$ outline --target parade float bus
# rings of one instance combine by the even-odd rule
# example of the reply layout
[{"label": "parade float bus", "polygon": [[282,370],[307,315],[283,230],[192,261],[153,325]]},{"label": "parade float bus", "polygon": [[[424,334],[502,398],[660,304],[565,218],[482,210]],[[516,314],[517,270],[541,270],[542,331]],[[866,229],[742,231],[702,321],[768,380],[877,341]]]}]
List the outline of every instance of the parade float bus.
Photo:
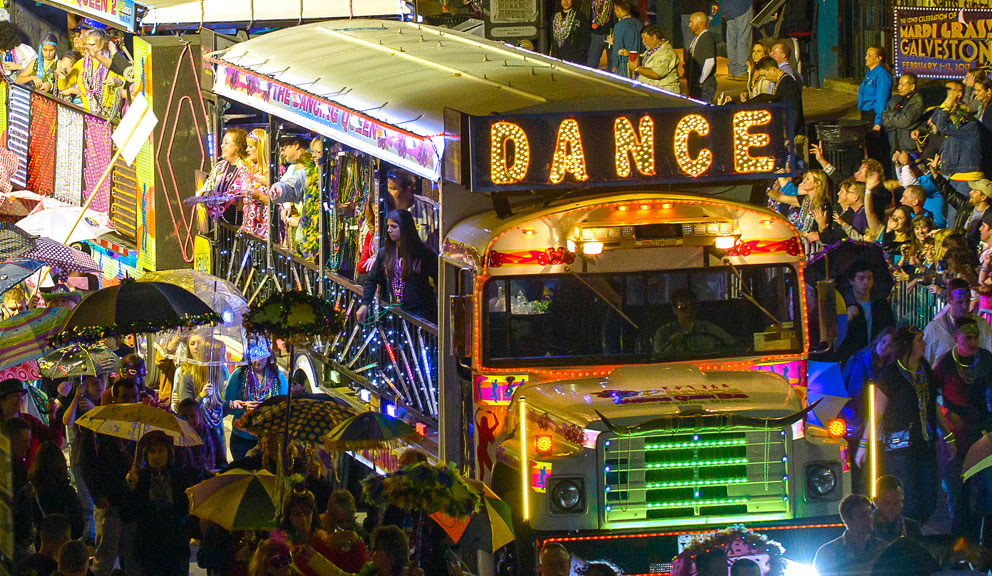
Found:
[{"label": "parade float bus", "polygon": [[[274,233],[263,239],[221,224],[202,260],[218,275],[233,279],[254,300],[276,290],[301,289],[320,294],[346,315],[341,335],[318,342],[292,359],[292,380],[404,419],[421,431],[417,444],[439,459],[455,462],[486,483],[513,508],[517,541],[494,554],[499,573],[532,574],[538,545],[557,540],[584,559],[609,558],[627,574],[663,573],[690,536],[741,522],[774,538],[806,562],[836,528],[838,504],[851,488],[844,443],[811,421],[806,398],[806,360],[809,347],[802,247],[796,229],[775,212],[739,201],[757,180],[788,170],[789,108],[769,106],[717,107],[490,41],[413,23],[354,20],[281,29],[208,56],[214,67],[214,92],[233,105],[232,118],[322,135],[322,246],[319,267],[280,245]],[[421,177],[421,192],[439,201],[438,318],[421,319],[384,304],[364,325],[354,318],[362,288],[354,280],[357,215],[370,205],[382,227],[386,173],[400,168]],[[395,453],[355,454],[380,474],[396,467]]]}]

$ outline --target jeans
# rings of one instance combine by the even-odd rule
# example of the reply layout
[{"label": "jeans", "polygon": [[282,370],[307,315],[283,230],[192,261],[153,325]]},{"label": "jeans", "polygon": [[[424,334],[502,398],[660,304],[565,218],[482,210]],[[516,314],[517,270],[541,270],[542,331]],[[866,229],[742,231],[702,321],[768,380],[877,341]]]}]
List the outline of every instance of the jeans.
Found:
[{"label": "jeans", "polygon": [[96,542],[94,515],[94,503],[88,487],[86,486],[81,465],[75,464],[70,467],[71,474],[82,509],[84,524],[83,539],[89,541]]},{"label": "jeans", "polygon": [[606,43],[606,34],[591,33],[590,38],[590,43],[588,55],[587,66],[595,69],[599,67],[603,51],[606,50],[607,60],[607,70],[612,70],[612,53]]},{"label": "jeans", "polygon": [[715,78],[715,72],[714,70],[702,85],[690,86],[688,87],[689,97],[698,99],[708,103],[714,103],[717,87],[717,82]]},{"label": "jeans", "polygon": [[99,527],[97,531],[99,535],[96,546],[92,568],[93,576],[108,576],[113,569],[121,553],[121,541],[124,528],[124,524],[120,517],[119,508],[114,505],[104,509],[98,507],[94,512],[95,520]]},{"label": "jeans", "polygon": [[752,36],[751,23],[753,16],[753,8],[749,8],[745,13],[732,19],[726,20],[727,39],[728,71],[730,76],[743,76],[747,74],[746,62],[750,56],[750,52]]},{"label": "jeans", "polygon": [[912,446],[908,448],[893,450],[882,450],[882,462],[884,473],[898,478],[903,481],[904,493],[904,503],[903,516],[913,519],[924,525],[936,509],[936,499],[939,488],[937,460],[934,445],[927,446]]}]

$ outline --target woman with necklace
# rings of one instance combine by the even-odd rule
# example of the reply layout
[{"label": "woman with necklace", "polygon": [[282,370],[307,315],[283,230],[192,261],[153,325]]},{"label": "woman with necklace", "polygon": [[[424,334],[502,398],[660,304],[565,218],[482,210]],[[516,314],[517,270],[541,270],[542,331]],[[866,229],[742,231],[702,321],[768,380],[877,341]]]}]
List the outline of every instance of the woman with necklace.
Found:
[{"label": "woman with necklace", "polygon": [[629,78],[634,76],[627,66],[631,56],[635,58],[641,51],[641,31],[643,27],[643,23],[632,15],[633,6],[630,0],[614,0],[614,13],[617,19],[610,37],[607,42],[611,44],[612,60],[612,67],[610,71],[618,75]]},{"label": "woman with necklace", "polygon": [[22,32],[16,25],[9,21],[0,21],[0,60],[2,60],[2,73],[10,79],[16,78],[22,70],[26,68],[27,64],[39,57],[30,46],[21,42]]},{"label": "woman with necklace", "polygon": [[421,241],[411,214],[405,210],[392,210],[386,216],[386,234],[382,248],[378,251],[372,270],[365,278],[363,296],[356,316],[360,322],[364,322],[378,288],[381,300],[388,300],[392,306],[398,306],[407,312],[433,322],[437,320],[437,300],[432,283],[437,283],[437,255]]},{"label": "woman with necklace", "polygon": [[[289,393],[287,378],[278,370],[275,359],[265,338],[260,337],[249,344],[245,354],[246,366],[240,366],[230,375],[224,396],[225,413],[232,414],[236,421],[247,411],[254,410],[257,406],[270,397]],[[258,439],[247,432],[233,427],[230,439],[230,450],[234,459],[243,459],[247,452],[258,443]]]},{"label": "woman with necklace", "polygon": [[78,77],[79,95],[83,106],[92,113],[111,118],[116,117],[120,111],[123,100],[124,79],[109,70],[112,52],[109,48],[110,43],[106,32],[94,28],[86,33],[84,42],[85,52],[83,59],[76,65],[81,67]]},{"label": "woman with necklace", "polygon": [[269,156],[268,135],[264,129],[256,129],[247,135],[247,160],[246,165],[248,173],[247,184],[244,188],[242,229],[261,238],[268,238],[268,208],[267,204],[252,197],[252,193],[256,191],[263,193],[267,190],[270,184],[269,173]]},{"label": "woman with necklace", "polygon": [[[895,476],[903,481],[905,502],[904,515],[924,525],[935,509],[935,495],[939,486],[935,445],[938,434],[946,434],[945,423],[936,407],[936,381],[930,367],[924,358],[925,344],[921,333],[910,326],[897,328],[894,339],[896,361],[884,368],[878,378],[873,407],[877,424],[876,435],[880,444],[875,447],[880,453],[879,462],[884,473]],[[854,462],[861,467],[866,466],[871,435],[870,425],[865,427]]]},{"label": "woman with necklace", "polygon": [[31,83],[32,87],[42,92],[53,93],[56,87],[56,71],[59,58],[56,51],[57,45],[57,38],[52,34],[46,34],[41,40],[39,48],[39,56],[25,66],[15,80],[17,84],[24,84]]},{"label": "woman with necklace", "polygon": [[220,469],[227,465],[223,426],[224,402],[221,396],[221,388],[225,386],[228,379],[228,372],[226,366],[226,347],[221,341],[204,338],[206,334],[195,333],[188,338],[188,357],[181,365],[176,380],[178,384],[174,389],[172,408],[177,413],[183,400],[191,399],[199,405],[201,418],[211,437],[205,440],[214,447],[214,462],[209,463],[210,469]]},{"label": "woman with necklace", "polygon": [[[937,392],[943,400],[942,404],[950,431],[942,438],[952,458],[943,467],[944,479],[949,495],[953,534],[978,536],[978,524],[983,515],[992,511],[992,470],[986,469],[972,477],[966,482],[962,482],[963,460],[971,446],[983,436],[983,429],[988,429],[991,414],[987,392],[992,382],[992,352],[979,347],[979,327],[974,317],[965,316],[954,321],[955,345],[936,362],[934,370]],[[970,503],[972,492],[977,492],[977,502],[973,509]]]},{"label": "woman with necklace", "polygon": [[559,0],[559,9],[552,18],[552,29],[551,56],[562,60],[579,64],[585,64],[588,57],[590,41],[590,22],[580,10],[574,7],[574,0]]},{"label": "woman with necklace", "polygon": [[194,196],[186,201],[192,203],[202,203],[210,217],[215,220],[222,217],[226,222],[236,223],[237,217],[234,206],[238,199],[248,197],[249,172],[247,166],[247,132],[239,128],[231,128],[226,131],[221,143],[221,157]]},{"label": "woman with necklace", "polygon": [[598,70],[605,50],[607,61],[607,71],[613,68],[613,57],[608,45],[610,31],[614,23],[613,0],[590,0],[590,41],[586,65]]}]

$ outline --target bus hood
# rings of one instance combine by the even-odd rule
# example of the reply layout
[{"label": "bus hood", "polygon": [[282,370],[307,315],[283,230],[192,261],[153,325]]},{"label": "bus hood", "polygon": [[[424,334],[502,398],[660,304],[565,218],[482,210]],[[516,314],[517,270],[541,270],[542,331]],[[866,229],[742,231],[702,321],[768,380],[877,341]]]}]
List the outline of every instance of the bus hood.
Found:
[{"label": "bus hood", "polygon": [[[701,372],[696,366],[688,364],[667,365],[655,364],[615,368],[607,377],[529,384],[517,392],[526,398],[529,410],[539,414],[543,412],[582,427],[605,432],[608,424],[616,431],[621,427],[634,434],[639,426],[651,427],[650,422],[672,416],[705,415],[729,416],[738,415],[746,419],[787,418],[803,411],[802,399],[784,378],[774,373],[754,370]],[[735,425],[724,417],[724,425]]]}]

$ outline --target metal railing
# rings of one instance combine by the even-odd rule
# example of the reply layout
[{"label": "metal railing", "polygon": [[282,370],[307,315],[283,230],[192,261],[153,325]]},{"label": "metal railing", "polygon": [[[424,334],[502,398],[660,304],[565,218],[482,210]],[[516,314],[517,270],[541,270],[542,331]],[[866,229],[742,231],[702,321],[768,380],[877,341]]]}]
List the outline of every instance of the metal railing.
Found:
[{"label": "metal railing", "polygon": [[909,282],[896,282],[890,297],[890,301],[897,323],[912,325],[922,330],[943,307],[946,302],[942,296],[932,293],[929,285],[919,284],[911,286]]},{"label": "metal railing", "polygon": [[376,393],[379,397],[400,407],[416,419],[436,423],[439,417],[438,374],[438,331],[436,325],[394,307],[374,305],[365,323],[358,322],[356,315],[363,292],[362,286],[329,270],[319,271],[316,265],[297,256],[278,246],[270,246],[264,239],[239,231],[237,227],[221,222],[216,226],[213,256],[213,273],[236,284],[250,302],[261,301],[272,293],[290,290],[301,290],[322,296],[344,314],[344,327],[331,339],[315,339],[309,350],[312,356],[319,359],[353,385]]}]

